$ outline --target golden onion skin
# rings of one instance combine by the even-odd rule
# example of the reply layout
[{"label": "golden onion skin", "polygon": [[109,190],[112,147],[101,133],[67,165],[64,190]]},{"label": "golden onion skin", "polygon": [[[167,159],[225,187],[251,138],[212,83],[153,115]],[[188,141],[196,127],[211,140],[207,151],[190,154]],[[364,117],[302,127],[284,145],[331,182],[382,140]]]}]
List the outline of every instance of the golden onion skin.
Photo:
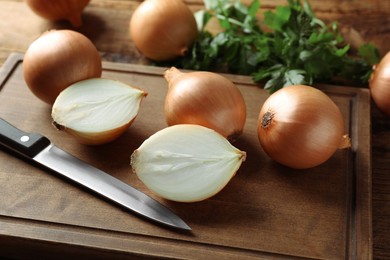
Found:
[{"label": "golden onion skin", "polygon": [[60,126],[56,126],[58,130],[62,130],[68,133],[76,139],[78,143],[91,146],[96,146],[104,144],[109,143],[119,138],[131,125],[135,119],[135,118],[130,121],[130,122],[119,127],[114,129],[103,132],[92,134],[94,133],[85,133],[76,131],[72,129]]},{"label": "golden onion skin", "polygon": [[374,67],[374,70],[369,83],[372,98],[377,106],[382,112],[388,116],[390,116],[390,51],[382,59],[379,64]]},{"label": "golden onion skin", "polygon": [[164,110],[166,121],[169,126],[179,124],[198,124],[215,130],[229,140],[233,142],[242,134],[246,119],[246,105],[243,97],[239,89],[228,79],[218,74],[210,72],[199,71],[184,73],[173,67],[165,72],[165,77],[168,83],[169,89],[165,101]]},{"label": "golden onion skin", "polygon": [[80,27],[82,24],[81,14],[83,10],[88,4],[90,0],[26,0],[27,5],[38,15],[44,18],[52,21],[63,20],[67,20],[75,27]]},{"label": "golden onion skin", "polygon": [[315,88],[302,85],[285,87],[272,94],[263,105],[259,115],[257,132],[260,143],[263,149],[271,158],[279,163],[292,168],[300,169],[311,168],[320,165],[329,159],[344,142],[344,122],[340,110],[334,102],[323,92]]},{"label": "golden onion skin", "polygon": [[133,14],[130,21],[129,27],[131,38],[140,52],[149,59],[157,61],[164,61],[173,59],[185,55],[196,38],[198,33],[196,21],[192,12],[182,0],[144,0],[138,7]]},{"label": "golden onion skin", "polygon": [[85,79],[100,77],[102,73],[102,65],[100,55],[92,42],[85,36],[80,33],[70,30],[51,30],[43,34],[29,46],[24,56],[23,67],[24,80],[29,88],[36,97],[49,104],[53,104],[60,92],[72,84]]}]

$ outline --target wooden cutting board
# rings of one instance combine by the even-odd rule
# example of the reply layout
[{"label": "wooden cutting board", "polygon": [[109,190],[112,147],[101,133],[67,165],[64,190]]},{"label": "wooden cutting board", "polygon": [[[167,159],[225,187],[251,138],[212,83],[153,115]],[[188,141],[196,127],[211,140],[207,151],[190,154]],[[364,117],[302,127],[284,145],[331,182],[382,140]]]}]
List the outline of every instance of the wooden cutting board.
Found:
[{"label": "wooden cutting board", "polygon": [[231,182],[218,194],[205,201],[187,204],[167,201],[154,196],[137,178],[132,172],[129,163],[131,154],[146,138],[166,126],[162,110],[167,87],[162,75],[166,68],[114,63],[104,63],[103,77],[115,79],[146,90],[149,94],[143,103],[138,116],[126,133],[117,140],[107,145],[91,147],[78,144],[68,135],[55,129],[51,126],[50,107],[31,94],[23,79],[22,66],[23,54],[12,54],[0,71],[0,116],[25,131],[38,132],[46,136],[59,147],[148,194],[169,207],[191,226],[192,232],[180,232],[162,227],[138,217],[102,199],[64,179],[13,156],[2,148],[0,155],[0,255],[21,257],[34,255],[58,257],[87,256],[116,258],[139,257],[230,259],[310,258],[323,259],[372,259],[370,133],[370,97],[367,89],[333,86],[319,86],[339,105],[345,120],[345,126],[352,139],[353,149],[337,151],[331,159],[322,165],[308,170],[293,170],[275,163],[266,156],[258,142],[256,131],[258,114],[263,103],[268,96],[268,92],[253,84],[250,77],[225,75],[236,83],[244,95],[248,112],[244,135],[233,145],[247,152],[247,159]]}]

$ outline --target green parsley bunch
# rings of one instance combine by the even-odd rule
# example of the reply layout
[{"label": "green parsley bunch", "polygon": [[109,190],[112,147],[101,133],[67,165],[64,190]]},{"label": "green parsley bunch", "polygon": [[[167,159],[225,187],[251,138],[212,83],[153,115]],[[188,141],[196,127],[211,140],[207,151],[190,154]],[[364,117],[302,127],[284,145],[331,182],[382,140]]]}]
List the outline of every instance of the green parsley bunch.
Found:
[{"label": "green parsley bunch", "polygon": [[[309,3],[298,0],[288,0],[287,6],[279,6],[273,11],[265,11],[263,21],[259,21],[257,17],[260,7],[260,0],[253,0],[250,5],[246,6],[237,0],[204,0],[205,9],[196,13],[199,34],[188,55],[175,61],[174,65],[185,69],[219,71],[253,76],[254,82],[263,82],[271,94],[284,86],[302,84],[311,85],[315,83],[333,83],[339,81],[347,82],[353,85],[366,85],[372,71],[372,65],[379,62],[379,51],[371,44],[366,44],[361,46],[358,51],[358,55],[349,56],[350,46],[346,44],[338,29],[337,23],[334,22],[328,25],[316,17]],[[214,36],[206,30],[206,24],[213,17],[217,18],[222,30]],[[266,27],[267,31],[260,29]]]}]

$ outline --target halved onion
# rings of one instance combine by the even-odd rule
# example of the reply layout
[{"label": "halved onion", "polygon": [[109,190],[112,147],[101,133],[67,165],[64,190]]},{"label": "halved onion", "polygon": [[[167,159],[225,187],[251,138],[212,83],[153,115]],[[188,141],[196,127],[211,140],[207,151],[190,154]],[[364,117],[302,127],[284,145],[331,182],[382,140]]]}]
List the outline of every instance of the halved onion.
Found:
[{"label": "halved onion", "polygon": [[146,92],[115,80],[100,78],[95,78],[77,82],[64,90],[60,93],[55,102],[52,109],[52,117],[57,128],[65,131],[77,138],[80,143],[95,145],[106,143],[112,141],[120,136],[131,124],[137,115],[142,99],[147,95]]},{"label": "halved onion", "polygon": [[237,149],[228,142],[226,138],[211,129],[198,125],[182,124],[168,127],[159,131],[144,141],[142,145],[134,151],[131,157],[131,163],[133,170],[144,184],[152,191],[156,194],[166,199],[182,202],[192,202],[204,200],[216,194],[223,189],[235,174],[246,157],[246,153]]}]

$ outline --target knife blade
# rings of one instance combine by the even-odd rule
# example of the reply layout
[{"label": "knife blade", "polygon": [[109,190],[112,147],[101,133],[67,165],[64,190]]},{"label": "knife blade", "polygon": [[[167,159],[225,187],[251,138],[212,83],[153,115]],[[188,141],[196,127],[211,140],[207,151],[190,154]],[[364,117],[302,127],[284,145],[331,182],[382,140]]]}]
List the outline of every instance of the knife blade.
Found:
[{"label": "knife blade", "polygon": [[63,176],[79,184],[128,209],[137,214],[145,217],[150,220],[175,228],[186,230],[192,230],[183,220],[162,204],[133,187],[94,167],[66,152],[51,143],[49,139],[37,133],[27,133],[17,128],[0,117],[0,144],[5,147],[14,151],[28,159],[34,161],[43,166],[58,173]]}]

